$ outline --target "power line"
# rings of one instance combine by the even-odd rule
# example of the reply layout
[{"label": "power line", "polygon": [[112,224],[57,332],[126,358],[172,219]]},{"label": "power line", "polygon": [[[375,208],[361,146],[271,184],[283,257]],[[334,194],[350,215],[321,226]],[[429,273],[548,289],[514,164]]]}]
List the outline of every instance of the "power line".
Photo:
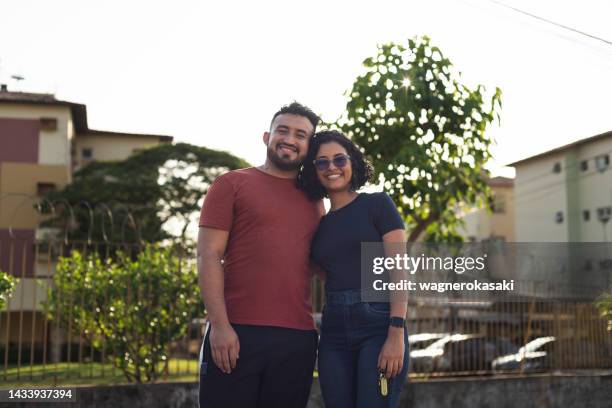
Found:
[{"label": "power line", "polygon": [[608,45],[612,45],[612,41],[607,40],[602,38],[585,32],[568,26],[563,24],[558,23],[548,19],[528,12],[495,0],[489,0],[489,2],[493,3],[499,6],[512,10],[516,12],[547,23],[564,29],[572,32],[604,43]]},{"label": "power line", "polygon": [[[595,49],[592,41],[588,42],[585,41],[580,37],[574,35],[572,36],[566,35],[566,33],[557,30],[553,31],[549,31],[548,33],[565,40],[584,47],[588,47],[591,52],[595,52],[601,56],[606,57],[610,57],[610,54],[602,50]],[[489,13],[493,13],[490,7],[488,8],[481,4],[473,3],[468,0],[459,0],[463,3],[471,7],[477,8],[481,11]],[[498,4],[491,4],[495,7],[500,8]],[[541,28],[545,27],[541,24],[539,24],[540,29]],[[506,17],[510,17],[508,13],[505,13]],[[611,66],[606,63],[605,66]]]}]

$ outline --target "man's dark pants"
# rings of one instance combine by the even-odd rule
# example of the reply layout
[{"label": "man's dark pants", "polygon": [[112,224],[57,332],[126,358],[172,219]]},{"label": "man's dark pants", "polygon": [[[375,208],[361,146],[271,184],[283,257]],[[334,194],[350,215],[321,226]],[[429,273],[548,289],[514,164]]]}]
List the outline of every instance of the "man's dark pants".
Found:
[{"label": "man's dark pants", "polygon": [[200,389],[199,398],[200,408],[304,408],[308,401],[312,381],[317,349],[318,337],[316,330],[300,330],[266,326],[232,325],[238,336],[240,344],[239,358],[235,369],[229,374],[223,373],[212,360],[209,337],[211,330],[207,330],[203,346],[203,357],[200,367]]}]

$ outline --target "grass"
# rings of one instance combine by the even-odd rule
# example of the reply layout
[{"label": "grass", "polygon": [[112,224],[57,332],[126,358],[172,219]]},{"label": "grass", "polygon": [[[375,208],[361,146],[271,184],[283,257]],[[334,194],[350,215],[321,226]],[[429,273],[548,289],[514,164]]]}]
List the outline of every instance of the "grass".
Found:
[{"label": "grass", "polygon": [[[107,385],[128,383],[121,371],[110,364],[92,363],[55,363],[43,365],[23,366],[19,369],[15,366],[10,366],[5,370],[0,366],[0,388],[9,388],[19,386],[46,386],[59,385],[63,386],[74,385]],[[168,362],[168,376],[159,378],[158,382],[198,381],[198,360],[173,359]]]}]

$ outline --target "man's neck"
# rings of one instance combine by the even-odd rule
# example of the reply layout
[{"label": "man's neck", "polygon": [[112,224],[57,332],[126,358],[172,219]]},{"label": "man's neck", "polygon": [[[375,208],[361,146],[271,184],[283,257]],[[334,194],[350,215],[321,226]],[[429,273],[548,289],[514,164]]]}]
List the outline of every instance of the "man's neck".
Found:
[{"label": "man's neck", "polygon": [[286,171],[280,169],[267,159],[264,164],[257,167],[262,171],[271,175],[282,178],[294,179],[297,178],[298,170]]}]

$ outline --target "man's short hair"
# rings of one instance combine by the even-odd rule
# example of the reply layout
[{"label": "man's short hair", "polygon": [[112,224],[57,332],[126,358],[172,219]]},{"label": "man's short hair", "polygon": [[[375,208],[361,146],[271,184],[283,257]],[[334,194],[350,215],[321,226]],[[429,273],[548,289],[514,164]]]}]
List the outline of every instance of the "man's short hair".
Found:
[{"label": "man's short hair", "polygon": [[305,117],[309,120],[313,127],[313,132],[315,132],[320,119],[318,115],[314,113],[311,109],[295,101],[290,104],[283,106],[280,110],[275,113],[270,124],[270,128],[272,128],[272,125],[277,116],[284,114],[291,114]]}]

